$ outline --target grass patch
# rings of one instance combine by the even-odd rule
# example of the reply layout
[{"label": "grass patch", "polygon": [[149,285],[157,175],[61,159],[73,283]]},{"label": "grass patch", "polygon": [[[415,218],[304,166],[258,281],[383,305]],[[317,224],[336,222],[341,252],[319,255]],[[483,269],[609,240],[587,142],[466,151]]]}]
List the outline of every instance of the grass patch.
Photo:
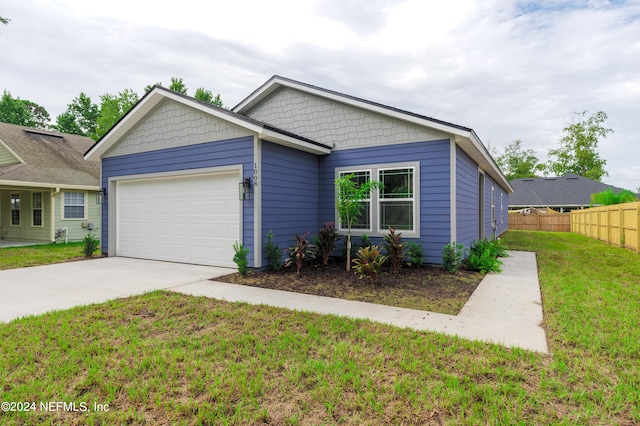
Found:
[{"label": "grass patch", "polygon": [[83,242],[72,242],[65,244],[61,243],[29,246],[0,248],[0,270],[59,263],[74,260],[84,259],[83,254]]},{"label": "grass patch", "polygon": [[0,412],[1,424],[317,424],[636,424],[640,422],[640,337],[636,319],[640,294],[640,255],[574,235],[510,231],[505,237],[505,245],[516,250],[534,249],[537,253],[546,322],[552,356],[430,333],[414,331],[363,321],[160,292],[0,324],[0,401],[51,401],[110,404],[107,412]]}]

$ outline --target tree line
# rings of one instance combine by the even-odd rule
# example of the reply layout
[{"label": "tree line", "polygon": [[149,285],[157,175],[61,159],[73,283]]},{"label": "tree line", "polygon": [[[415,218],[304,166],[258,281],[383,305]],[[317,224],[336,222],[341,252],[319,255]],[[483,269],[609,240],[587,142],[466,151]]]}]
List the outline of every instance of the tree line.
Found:
[{"label": "tree line", "polygon": [[[0,103],[0,121],[34,128],[49,129],[65,133],[87,136],[95,140],[99,139],[139,101],[139,95],[131,89],[125,89],[115,95],[107,93],[100,96],[99,103],[94,103],[89,96],[82,92],[67,105],[67,109],[55,118],[55,122],[51,123],[50,115],[44,107],[32,101],[13,97],[9,91],[4,90]],[[194,93],[194,98],[219,107],[224,107],[219,94],[214,95],[212,91],[199,86]],[[172,77],[168,89],[187,96],[187,89],[182,78]],[[144,90],[147,94],[155,85],[147,85]],[[162,83],[158,82],[154,84],[162,87]]]}]

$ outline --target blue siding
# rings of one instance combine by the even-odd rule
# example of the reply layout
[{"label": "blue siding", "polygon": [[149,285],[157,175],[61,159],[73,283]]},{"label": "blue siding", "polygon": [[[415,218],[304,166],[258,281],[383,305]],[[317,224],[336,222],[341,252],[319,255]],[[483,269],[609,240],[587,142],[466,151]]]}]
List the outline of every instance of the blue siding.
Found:
[{"label": "blue siding", "polygon": [[449,140],[435,141],[335,151],[328,156],[321,158],[320,179],[320,221],[326,221],[335,220],[335,191],[334,187],[335,169],[340,167],[390,163],[411,162],[420,161],[420,241],[425,251],[425,258],[428,263],[440,263],[442,249],[450,240],[450,144]]},{"label": "blue siding", "polygon": [[[487,174],[485,177],[485,234],[487,238],[491,238],[493,236],[497,237],[499,236],[508,230],[508,219],[507,215],[508,197],[508,193],[502,188]],[[491,219],[491,190],[493,186],[494,191],[493,195],[494,199],[495,215],[495,231]],[[502,218],[501,215],[500,194],[503,194],[503,199],[504,206]]]},{"label": "blue siding", "polygon": [[[199,144],[121,156],[105,158],[102,159],[102,186],[108,189],[108,180],[112,177],[186,170],[242,164],[244,177],[253,177],[253,137],[244,137],[233,139]],[[250,265],[254,264],[253,254],[255,251],[253,246],[254,238],[254,203],[252,197],[243,203],[243,244],[251,249],[249,256]],[[102,207],[102,239],[101,246],[103,253],[107,253],[109,245],[108,236],[108,197]]]},{"label": "blue siding", "polygon": [[456,243],[464,244],[465,247],[470,247],[471,242],[477,239],[479,235],[478,200],[479,190],[478,167],[477,163],[466,154],[460,147],[456,147],[456,221],[457,219],[456,228],[457,230]]},{"label": "blue siding", "polygon": [[[315,155],[268,142],[262,140],[262,210],[262,221],[263,245],[267,241],[267,233],[271,230],[274,235],[274,241],[282,249],[292,246],[296,233],[301,235],[310,231],[309,239],[313,237],[323,225],[320,218],[319,188],[320,158]],[[268,266],[266,255],[263,250],[263,265]]]}]

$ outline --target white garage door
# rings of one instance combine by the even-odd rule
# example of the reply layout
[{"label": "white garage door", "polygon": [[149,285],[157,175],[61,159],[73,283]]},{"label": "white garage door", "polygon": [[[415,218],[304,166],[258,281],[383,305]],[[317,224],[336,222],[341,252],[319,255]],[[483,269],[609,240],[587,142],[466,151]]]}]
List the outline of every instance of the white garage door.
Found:
[{"label": "white garage door", "polygon": [[120,256],[218,266],[233,266],[233,243],[240,240],[240,203],[238,195],[239,172],[235,172],[124,181],[117,182],[116,247],[116,255]]}]

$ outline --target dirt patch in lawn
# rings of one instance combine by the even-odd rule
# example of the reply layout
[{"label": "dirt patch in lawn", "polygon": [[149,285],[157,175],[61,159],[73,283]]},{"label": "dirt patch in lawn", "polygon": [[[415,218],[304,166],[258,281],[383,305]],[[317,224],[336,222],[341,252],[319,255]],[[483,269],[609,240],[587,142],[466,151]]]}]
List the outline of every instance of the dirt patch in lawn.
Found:
[{"label": "dirt patch in lawn", "polygon": [[301,275],[297,276],[293,267],[279,272],[268,271],[252,272],[246,278],[237,273],[216,278],[215,281],[330,297],[457,315],[482,279],[482,274],[466,271],[459,271],[455,274],[451,274],[439,267],[431,266],[420,268],[402,268],[398,274],[386,270],[381,273],[377,285],[372,284],[365,279],[360,279],[352,272],[346,272],[344,264],[332,264],[328,266],[308,266],[303,269]]}]

